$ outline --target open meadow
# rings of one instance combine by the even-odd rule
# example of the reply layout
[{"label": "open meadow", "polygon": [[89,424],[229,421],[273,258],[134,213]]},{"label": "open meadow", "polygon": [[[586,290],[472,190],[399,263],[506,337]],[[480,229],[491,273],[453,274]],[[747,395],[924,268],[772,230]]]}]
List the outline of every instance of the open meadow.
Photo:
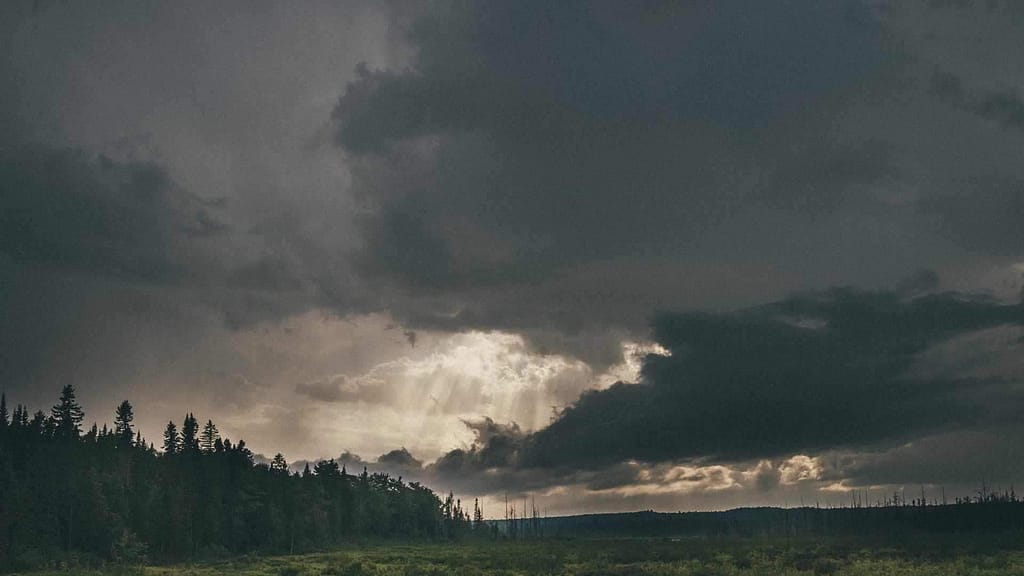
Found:
[{"label": "open meadow", "polygon": [[339,576],[516,575],[619,576],[634,575],[668,576],[761,575],[958,575],[1024,575],[1024,543],[1012,539],[977,541],[950,539],[888,543],[876,541],[812,539],[800,540],[771,540],[633,539],[398,545],[369,545],[330,552],[289,556],[248,556],[213,562],[137,568],[109,568],[105,570],[77,570],[73,567],[32,574],[143,574],[147,576],[213,576],[217,575],[304,576]]}]

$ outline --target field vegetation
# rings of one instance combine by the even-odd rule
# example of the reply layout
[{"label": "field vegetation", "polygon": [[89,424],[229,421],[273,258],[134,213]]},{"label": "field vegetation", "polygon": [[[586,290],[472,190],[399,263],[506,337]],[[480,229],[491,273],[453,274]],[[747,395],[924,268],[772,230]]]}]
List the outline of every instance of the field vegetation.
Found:
[{"label": "field vegetation", "polygon": [[953,575],[964,576],[1024,575],[1024,544],[1018,537],[979,540],[929,537],[926,541],[886,542],[858,539],[668,539],[549,540],[529,542],[482,542],[423,544],[377,544],[349,547],[332,552],[287,556],[247,555],[216,562],[160,566],[87,569],[65,566],[37,574],[130,574],[150,576],[212,576],[219,575],[304,576],[426,576],[459,575],[531,576],[538,575],[607,576],[649,575],[654,576],[797,575],[914,575]]}]

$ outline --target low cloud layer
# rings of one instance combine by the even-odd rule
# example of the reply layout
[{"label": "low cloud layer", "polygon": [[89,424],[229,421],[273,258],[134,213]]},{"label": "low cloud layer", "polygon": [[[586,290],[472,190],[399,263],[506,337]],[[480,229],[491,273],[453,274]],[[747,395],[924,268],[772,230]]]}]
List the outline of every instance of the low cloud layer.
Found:
[{"label": "low cloud layer", "polygon": [[[656,321],[653,334],[665,352],[647,355],[640,380],[585,393],[546,427],[531,433],[492,421],[466,422],[476,437],[470,448],[451,451],[426,469],[437,477],[470,490],[544,491],[560,485],[579,485],[589,493],[618,489],[624,494],[682,493],[689,483],[694,491],[726,490],[765,491],[806,482],[831,491],[905,483],[962,486],[986,477],[1007,482],[1019,472],[990,458],[994,454],[1012,453],[1021,428],[1016,416],[1024,402],[1020,389],[1022,368],[1008,359],[1019,357],[1024,310],[1021,306],[958,293],[914,294],[839,289],[804,295],[733,313],[662,314]],[[963,456],[950,463],[950,452]]]},{"label": "low cloud layer", "polygon": [[707,457],[723,460],[763,458],[844,446],[862,446],[950,428],[1000,424],[1013,419],[1006,402],[1020,403],[1015,382],[963,377],[950,373],[921,377],[910,372],[921,353],[955,336],[1001,325],[1021,325],[1024,313],[1020,305],[1006,305],[946,293],[901,300],[900,295],[838,289],[818,295],[800,296],[739,313],[662,315],[655,321],[655,340],[669,351],[671,356],[648,356],[638,385],[620,384],[603,391],[585,393],[574,406],[566,410],[556,422],[533,437],[524,459],[526,465],[591,465],[630,459],[649,461]]}]

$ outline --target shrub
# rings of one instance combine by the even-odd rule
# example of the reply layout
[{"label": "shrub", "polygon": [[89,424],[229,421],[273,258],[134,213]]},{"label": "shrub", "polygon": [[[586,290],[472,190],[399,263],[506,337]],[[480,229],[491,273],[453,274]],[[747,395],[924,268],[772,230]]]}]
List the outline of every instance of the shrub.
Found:
[{"label": "shrub", "polygon": [[346,558],[329,565],[321,571],[321,576],[367,576],[375,573],[374,566],[358,559]]}]

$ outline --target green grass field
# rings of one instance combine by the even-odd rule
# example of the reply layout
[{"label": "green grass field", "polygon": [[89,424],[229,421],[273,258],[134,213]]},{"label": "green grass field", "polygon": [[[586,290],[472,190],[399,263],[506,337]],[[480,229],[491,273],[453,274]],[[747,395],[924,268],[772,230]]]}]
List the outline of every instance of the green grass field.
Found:
[{"label": "green grass field", "polygon": [[252,556],[217,562],[103,571],[61,571],[36,574],[143,574],[147,576],[199,576],[232,575],[296,576],[335,575],[339,576],[520,575],[624,576],[629,575],[823,575],[1024,575],[1024,542],[965,542],[954,540],[904,543],[897,545],[835,540],[774,541],[730,540],[619,540],[561,541],[409,545],[372,545],[345,549],[329,553],[267,557]]}]

